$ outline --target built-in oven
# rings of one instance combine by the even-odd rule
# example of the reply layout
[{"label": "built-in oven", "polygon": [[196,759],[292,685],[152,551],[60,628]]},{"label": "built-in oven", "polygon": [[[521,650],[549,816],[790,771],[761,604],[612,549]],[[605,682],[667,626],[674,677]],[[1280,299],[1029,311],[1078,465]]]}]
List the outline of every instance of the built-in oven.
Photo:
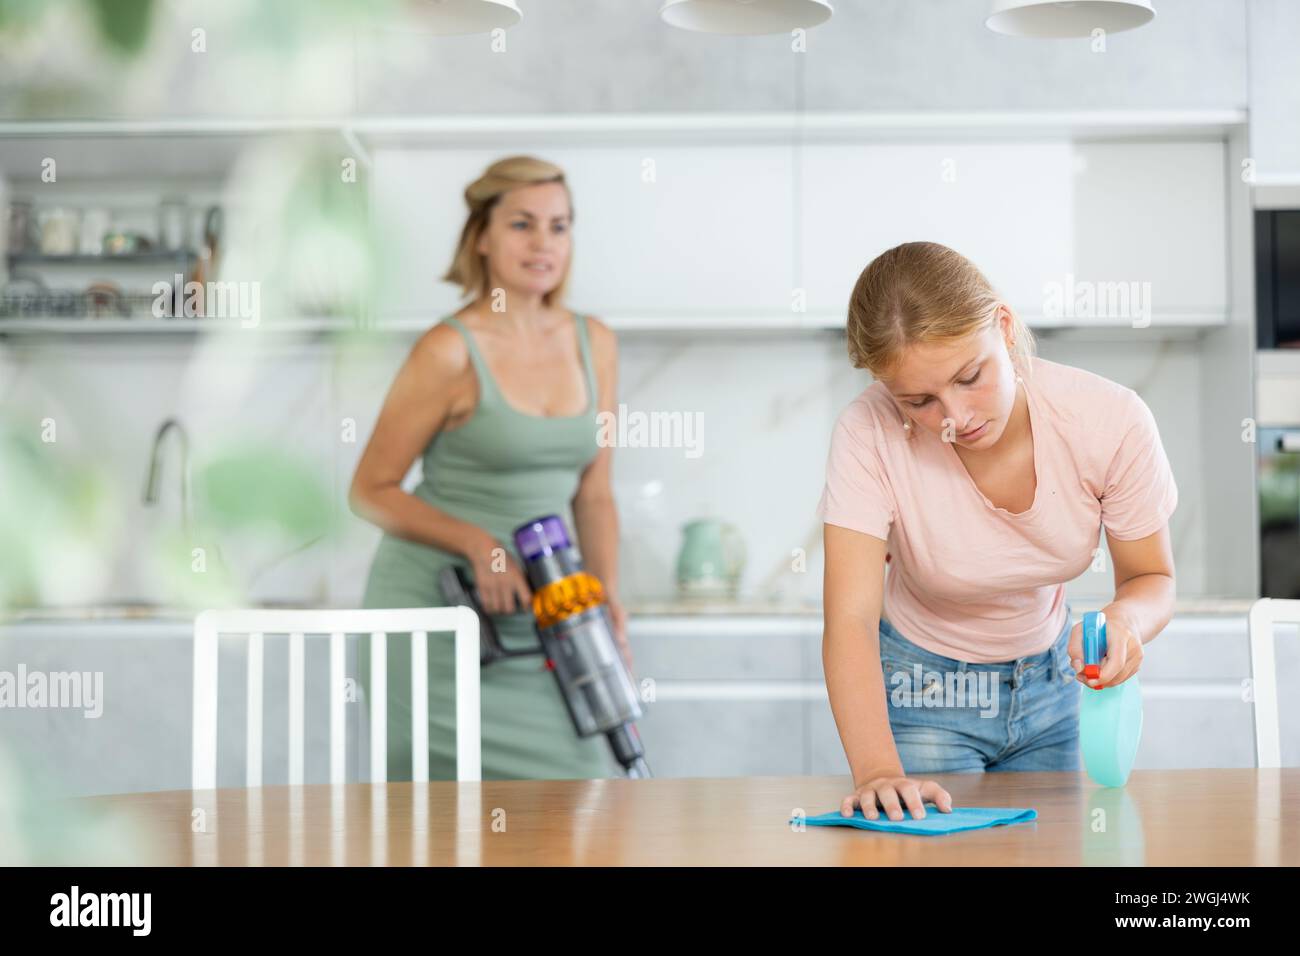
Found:
[{"label": "built-in oven", "polygon": [[1300,599],[1300,425],[1294,428],[1261,428],[1257,435],[1259,458],[1258,482],[1259,488],[1261,596],[1273,598]]},{"label": "built-in oven", "polygon": [[1300,349],[1300,209],[1255,209],[1255,253],[1257,340],[1257,349]]}]

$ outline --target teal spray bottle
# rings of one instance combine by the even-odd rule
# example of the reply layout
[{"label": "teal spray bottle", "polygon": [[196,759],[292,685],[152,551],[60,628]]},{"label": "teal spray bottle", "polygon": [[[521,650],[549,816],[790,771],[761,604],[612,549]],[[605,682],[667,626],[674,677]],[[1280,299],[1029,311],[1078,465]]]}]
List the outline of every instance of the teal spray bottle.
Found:
[{"label": "teal spray bottle", "polygon": [[[1120,684],[1101,688],[1082,686],[1080,708],[1080,746],[1088,774],[1094,782],[1105,787],[1120,787],[1126,783],[1134,762],[1141,734],[1143,719],[1141,687],[1135,674]],[[1084,675],[1091,678],[1099,676],[1101,662],[1106,653],[1106,621],[1103,612],[1088,612],[1083,615],[1082,636]]]}]

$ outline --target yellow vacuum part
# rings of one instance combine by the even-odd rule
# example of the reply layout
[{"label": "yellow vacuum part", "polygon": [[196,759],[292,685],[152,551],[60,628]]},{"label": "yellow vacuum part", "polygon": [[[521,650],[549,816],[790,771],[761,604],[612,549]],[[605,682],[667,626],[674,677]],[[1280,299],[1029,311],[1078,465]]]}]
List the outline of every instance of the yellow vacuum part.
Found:
[{"label": "yellow vacuum part", "polygon": [[532,601],[533,611],[539,627],[548,628],[561,621],[604,603],[603,588],[598,578],[584,571],[572,574],[546,585],[534,593]]}]

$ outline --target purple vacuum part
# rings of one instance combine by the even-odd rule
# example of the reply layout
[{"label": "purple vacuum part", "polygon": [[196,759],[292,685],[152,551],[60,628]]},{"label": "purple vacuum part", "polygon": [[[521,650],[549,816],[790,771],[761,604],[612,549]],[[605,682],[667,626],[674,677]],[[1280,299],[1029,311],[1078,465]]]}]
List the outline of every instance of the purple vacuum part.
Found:
[{"label": "purple vacuum part", "polygon": [[549,515],[529,522],[517,528],[513,533],[516,546],[524,561],[530,561],[542,555],[549,555],[556,550],[571,547],[562,519],[555,515]]}]

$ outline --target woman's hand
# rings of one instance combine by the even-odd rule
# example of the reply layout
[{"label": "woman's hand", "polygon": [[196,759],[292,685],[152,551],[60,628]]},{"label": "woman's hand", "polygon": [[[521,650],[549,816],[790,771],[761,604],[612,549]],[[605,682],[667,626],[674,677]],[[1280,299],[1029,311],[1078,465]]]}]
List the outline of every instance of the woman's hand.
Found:
[{"label": "woman's hand", "polygon": [[1078,682],[1094,689],[1117,685],[1132,677],[1140,669],[1144,656],[1144,646],[1136,631],[1121,611],[1103,608],[1106,618],[1105,624],[1107,652],[1102,660],[1099,679],[1088,679],[1083,672],[1082,620],[1075,624],[1071,631],[1068,646],[1068,651]]},{"label": "woman's hand", "polygon": [[877,805],[885,810],[890,820],[899,821],[905,818],[900,804],[905,803],[914,819],[922,819],[927,815],[923,804],[927,801],[934,803],[940,812],[951,813],[952,801],[950,794],[935,781],[914,779],[892,771],[872,772],[864,783],[855,785],[855,792],[845,797],[841,805],[841,816],[852,817],[856,808],[861,807],[864,816],[872,821],[878,819]]},{"label": "woman's hand", "polygon": [[531,591],[525,575],[511,556],[489,533],[483,532],[482,537],[477,539],[467,550],[465,555],[471,565],[475,586],[484,609],[488,614],[510,614],[531,608]]},{"label": "woman's hand", "polygon": [[633,661],[632,652],[627,637],[627,613],[619,598],[612,596],[607,596],[606,603],[609,610],[613,626],[614,636],[629,672],[633,672]]}]

